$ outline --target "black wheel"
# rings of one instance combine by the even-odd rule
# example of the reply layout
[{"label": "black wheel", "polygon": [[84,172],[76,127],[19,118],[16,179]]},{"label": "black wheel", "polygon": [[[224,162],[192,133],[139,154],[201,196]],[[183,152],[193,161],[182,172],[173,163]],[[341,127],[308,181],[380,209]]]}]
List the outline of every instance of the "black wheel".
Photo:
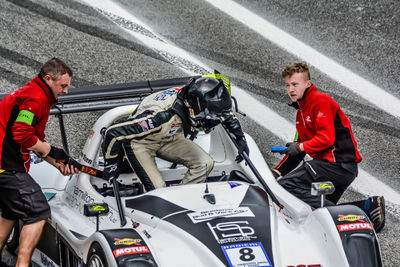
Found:
[{"label": "black wheel", "polygon": [[105,254],[103,250],[99,244],[98,243],[94,243],[91,247],[88,256],[87,267],[108,267]]},{"label": "black wheel", "polygon": [[19,226],[19,222],[16,222],[8,239],[6,243],[6,247],[9,252],[15,255],[15,252],[19,245],[20,230]]}]

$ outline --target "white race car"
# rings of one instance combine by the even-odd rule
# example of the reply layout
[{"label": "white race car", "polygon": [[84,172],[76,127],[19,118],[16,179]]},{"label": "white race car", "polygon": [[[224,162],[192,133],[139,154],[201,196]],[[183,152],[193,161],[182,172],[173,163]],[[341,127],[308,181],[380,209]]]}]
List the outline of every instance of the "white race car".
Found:
[{"label": "white race car", "polygon": [[[185,84],[185,78],[111,86],[73,89],[70,94],[61,98],[57,108],[51,111],[62,119],[62,114],[113,108],[101,116],[93,126],[78,161],[84,171],[70,177],[63,176],[53,167],[44,161],[32,164],[30,173],[41,186],[48,199],[52,214],[46,224],[41,238],[32,258],[34,266],[186,266],[258,266],[309,267],[382,266],[379,244],[371,223],[365,213],[357,207],[348,205],[312,209],[306,204],[289,193],[277,183],[253,139],[247,134],[246,138],[251,152],[249,157],[243,153],[245,160],[238,164],[234,161],[238,152],[233,140],[221,124],[208,134],[200,133],[194,141],[211,154],[216,163],[206,183],[172,186],[180,181],[187,169],[182,165],[174,166],[165,161],[157,160],[158,166],[168,187],[145,192],[135,173],[127,172],[120,175],[118,183],[110,184],[101,178],[103,163],[101,151],[102,131],[116,120],[129,115],[141,97],[156,91]],[[17,245],[19,224],[15,229],[8,245],[10,249],[15,249]],[[320,183],[315,192],[323,197],[330,185]],[[63,143],[67,149],[65,132],[61,119]]]}]

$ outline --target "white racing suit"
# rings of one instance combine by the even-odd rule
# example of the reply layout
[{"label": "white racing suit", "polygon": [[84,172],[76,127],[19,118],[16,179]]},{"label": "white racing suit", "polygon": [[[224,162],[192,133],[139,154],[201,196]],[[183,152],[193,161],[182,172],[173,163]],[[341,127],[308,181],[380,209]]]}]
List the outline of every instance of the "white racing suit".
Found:
[{"label": "white racing suit", "polygon": [[[190,127],[188,113],[181,100],[177,98],[180,88],[172,88],[152,94],[144,98],[133,114],[127,120],[115,124],[109,127],[106,132],[104,145],[106,162],[116,162],[125,154],[131,167],[136,173],[148,192],[151,186],[146,186],[150,179],[155,188],[165,187],[165,183],[157,167],[155,160],[156,156],[165,160],[186,166],[188,169],[181,183],[183,184],[204,182],[214,166],[214,161],[211,156],[196,144],[185,136],[190,133]],[[237,119],[232,114],[222,123],[238,138],[244,138],[240,125]]]}]

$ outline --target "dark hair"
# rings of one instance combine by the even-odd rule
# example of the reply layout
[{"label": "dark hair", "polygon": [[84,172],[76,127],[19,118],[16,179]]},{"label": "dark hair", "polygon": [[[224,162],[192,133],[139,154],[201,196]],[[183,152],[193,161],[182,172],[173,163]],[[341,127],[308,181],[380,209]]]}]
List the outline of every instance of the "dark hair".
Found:
[{"label": "dark hair", "polygon": [[38,75],[42,80],[44,76],[49,75],[50,75],[51,79],[53,80],[57,80],[63,75],[67,73],[71,78],[73,74],[71,69],[61,60],[55,57],[54,57],[43,64]]},{"label": "dark hair", "polygon": [[301,63],[296,63],[292,65],[288,66],[283,70],[282,75],[283,78],[290,77],[295,73],[306,73],[308,76],[308,80],[310,80],[310,74],[309,69],[306,63],[304,62],[299,62]]}]

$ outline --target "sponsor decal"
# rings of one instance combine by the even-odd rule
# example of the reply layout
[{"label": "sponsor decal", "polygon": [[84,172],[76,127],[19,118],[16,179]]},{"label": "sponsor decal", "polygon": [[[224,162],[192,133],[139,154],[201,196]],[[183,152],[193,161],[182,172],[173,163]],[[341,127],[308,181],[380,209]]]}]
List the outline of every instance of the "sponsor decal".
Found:
[{"label": "sponsor decal", "polygon": [[88,194],[88,192],[81,190],[79,187],[75,186],[74,185],[74,189],[73,193],[76,197],[81,199],[82,200],[86,203],[94,203],[94,198]]},{"label": "sponsor decal", "polygon": [[187,215],[189,216],[193,223],[197,223],[207,221],[214,219],[224,217],[222,218],[237,217],[255,217],[255,216],[251,210],[247,207],[240,207],[236,208],[227,208],[219,209],[207,210],[189,213]]},{"label": "sponsor decal", "polygon": [[149,127],[146,120],[141,120],[143,121],[139,121],[138,124],[143,128],[141,129],[145,132],[149,130]]},{"label": "sponsor decal", "polygon": [[40,254],[41,262],[44,266],[49,267],[55,267],[55,263],[48,257],[45,254],[41,253]]},{"label": "sponsor decal", "polygon": [[162,101],[166,99],[171,96],[176,95],[180,90],[179,88],[176,88],[172,89],[162,92],[155,97],[154,100],[157,101]]},{"label": "sponsor decal", "polygon": [[230,222],[224,222],[213,224],[207,221],[207,224],[217,242],[222,245],[224,244],[236,242],[251,241],[251,239],[256,239],[255,232],[253,228],[249,226],[249,221],[232,221]]},{"label": "sponsor decal", "polygon": [[354,221],[364,222],[365,216],[359,215],[355,215],[351,214],[347,215],[343,215],[339,214],[339,218],[336,220],[343,222],[341,221],[345,221],[356,222]]},{"label": "sponsor decal", "polygon": [[129,247],[117,249],[113,251],[114,256],[117,258],[117,257],[132,254],[137,254],[146,253],[150,253],[150,251],[147,246],[137,246],[135,247]]},{"label": "sponsor decal", "polygon": [[184,124],[180,123],[173,123],[171,126],[171,127],[170,131],[164,136],[171,136],[175,134],[177,132],[179,132],[177,131],[182,128],[180,127]]},{"label": "sponsor decal", "polygon": [[131,245],[133,244],[139,246],[142,244],[140,242],[143,240],[139,239],[124,238],[122,239],[114,238],[114,245]]},{"label": "sponsor decal", "polygon": [[84,161],[90,165],[91,165],[93,161],[86,156],[86,155],[82,153],[82,157],[83,161]]},{"label": "sponsor decal", "polygon": [[81,171],[86,173],[92,176],[96,176],[97,175],[97,171],[94,169],[84,165],[82,165],[81,170]]},{"label": "sponsor decal", "polygon": [[267,267],[272,265],[264,248],[261,242],[254,242],[252,243],[244,243],[225,245],[221,247],[227,259],[230,266],[265,266]]},{"label": "sponsor decal", "polygon": [[373,230],[373,228],[371,224],[369,223],[352,223],[350,224],[345,224],[337,225],[337,227],[340,232],[344,231],[357,230],[361,230],[366,229]]},{"label": "sponsor decal", "polygon": [[146,121],[148,121],[149,128],[152,129],[154,128],[154,124],[152,119],[150,118]]},{"label": "sponsor decal", "polygon": [[324,189],[327,188],[329,189],[333,187],[331,185],[326,183],[322,183],[321,185],[320,183],[320,188]]},{"label": "sponsor decal", "polygon": [[99,205],[95,205],[94,207],[93,205],[93,211],[105,211],[106,210],[103,206]]},{"label": "sponsor decal", "polygon": [[235,182],[228,182],[228,183],[232,189],[233,188],[234,188],[238,186],[241,186],[242,184]]}]

